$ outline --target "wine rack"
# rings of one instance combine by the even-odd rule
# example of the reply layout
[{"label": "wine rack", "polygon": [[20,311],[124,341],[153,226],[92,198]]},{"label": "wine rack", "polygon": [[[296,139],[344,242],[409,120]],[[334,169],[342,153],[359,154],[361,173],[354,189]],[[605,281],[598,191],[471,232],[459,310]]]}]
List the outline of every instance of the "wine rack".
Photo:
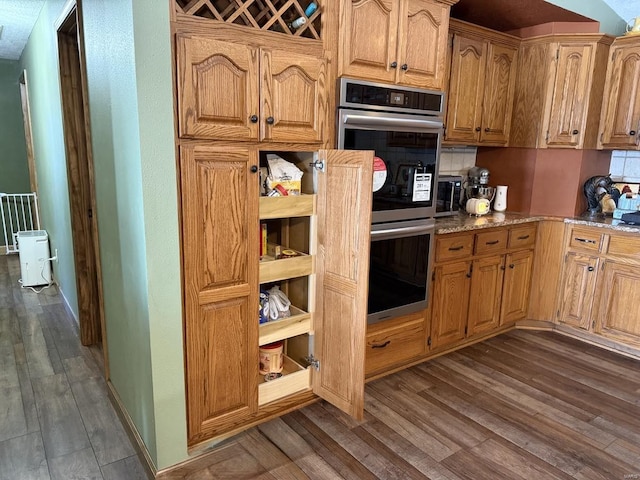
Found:
[{"label": "wine rack", "polygon": [[267,30],[295,36],[321,40],[321,19],[322,9],[317,0],[174,0],[176,12],[180,14],[210,19],[263,30]]}]

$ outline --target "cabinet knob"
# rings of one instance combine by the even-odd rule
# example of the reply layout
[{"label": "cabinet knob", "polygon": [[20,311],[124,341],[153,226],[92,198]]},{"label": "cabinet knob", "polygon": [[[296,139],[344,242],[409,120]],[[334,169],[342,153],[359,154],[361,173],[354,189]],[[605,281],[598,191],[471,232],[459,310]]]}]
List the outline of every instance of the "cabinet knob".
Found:
[{"label": "cabinet knob", "polygon": [[253,115],[250,117],[250,121],[253,123],[257,123],[258,121],[258,117],[257,115]]},{"label": "cabinet knob", "polygon": [[397,62],[395,61],[391,63],[390,66],[392,68],[397,68]]},{"label": "cabinet knob", "polygon": [[509,268],[512,269],[516,268],[515,267],[515,264],[511,263],[513,264],[509,264]]},{"label": "cabinet knob", "polygon": [[637,132],[635,130],[631,130],[629,133],[630,136],[632,136],[636,135]]},{"label": "cabinet knob", "polygon": [[270,116],[266,119],[266,123],[270,125],[273,125],[275,123],[275,119],[271,116]]},{"label": "cabinet knob", "polygon": [[572,131],[573,136],[574,135],[576,135],[580,132],[577,130],[578,129]]},{"label": "cabinet knob", "polygon": [[479,126],[475,128],[476,133],[477,132],[480,132],[481,130],[481,126],[480,128]]},{"label": "cabinet knob", "polygon": [[590,266],[586,269],[590,272],[593,272],[594,271],[594,267]]},{"label": "cabinet knob", "polygon": [[251,173],[257,173],[258,171],[258,166],[254,165],[253,164],[250,168]]},{"label": "cabinet knob", "polygon": [[486,132],[490,132],[492,130],[488,127],[487,127],[483,130]]},{"label": "cabinet knob", "polygon": [[403,71],[407,71],[408,70],[408,66],[406,63],[402,65],[401,68]]}]

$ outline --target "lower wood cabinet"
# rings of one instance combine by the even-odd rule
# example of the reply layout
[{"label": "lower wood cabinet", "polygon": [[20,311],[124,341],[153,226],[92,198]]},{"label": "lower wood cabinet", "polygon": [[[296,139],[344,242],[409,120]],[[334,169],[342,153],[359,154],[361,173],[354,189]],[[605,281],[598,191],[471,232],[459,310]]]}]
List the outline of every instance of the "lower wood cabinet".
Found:
[{"label": "lower wood cabinet", "polygon": [[434,268],[431,327],[431,347],[437,348],[453,344],[474,336],[487,333],[526,317],[528,303],[536,233],[536,223],[483,230],[469,233],[444,235],[436,237],[436,264]]},{"label": "lower wood cabinet", "polygon": [[595,334],[617,343],[640,349],[640,310],[637,304],[638,292],[640,292],[640,234],[627,233],[618,231],[570,224],[566,226],[565,245],[565,261],[563,270],[557,320],[559,324]]}]

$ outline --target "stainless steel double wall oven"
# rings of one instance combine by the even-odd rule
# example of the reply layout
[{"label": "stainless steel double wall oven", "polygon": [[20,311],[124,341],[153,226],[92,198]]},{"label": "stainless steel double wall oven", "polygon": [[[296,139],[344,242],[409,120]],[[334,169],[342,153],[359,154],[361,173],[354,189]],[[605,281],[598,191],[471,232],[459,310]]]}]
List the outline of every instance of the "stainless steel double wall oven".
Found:
[{"label": "stainless steel double wall oven", "polygon": [[432,247],[435,227],[437,176],[443,128],[444,95],[439,92],[341,78],[340,83],[340,99],[338,111],[338,148],[375,151],[374,182],[369,283],[368,316],[369,324],[426,308],[431,273]]}]

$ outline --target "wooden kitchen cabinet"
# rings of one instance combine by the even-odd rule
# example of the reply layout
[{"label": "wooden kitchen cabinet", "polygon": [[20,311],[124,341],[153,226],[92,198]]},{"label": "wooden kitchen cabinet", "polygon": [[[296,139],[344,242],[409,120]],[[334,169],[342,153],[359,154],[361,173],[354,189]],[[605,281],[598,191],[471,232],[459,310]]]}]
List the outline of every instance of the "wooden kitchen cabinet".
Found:
[{"label": "wooden kitchen cabinet", "polygon": [[467,338],[489,333],[526,317],[528,303],[536,235],[536,224],[526,224],[480,230],[474,233],[442,235],[436,237],[436,261],[433,278],[433,297],[431,327],[431,346],[435,349],[460,342]]},{"label": "wooden kitchen cabinet", "polygon": [[[372,188],[372,152],[345,151],[287,152],[287,158],[297,158],[299,167],[305,169],[308,185],[317,184],[317,190],[298,197],[259,198],[258,166],[261,153],[257,145],[187,144],[180,147],[182,205],[184,286],[185,364],[188,422],[188,443],[192,446],[217,436],[241,430],[310,401],[315,393],[355,417],[362,417],[364,397],[364,370],[367,305],[367,278],[370,218]],[[294,303],[291,317],[260,325],[258,319],[258,284],[295,281],[301,293],[291,292]],[[290,223],[287,228],[287,245],[299,248],[306,242],[308,246],[301,256],[259,263],[259,221],[278,218]],[[285,340],[285,363],[282,377],[267,383],[258,372],[258,345]],[[310,368],[300,362],[304,356],[313,356]]]},{"label": "wooden kitchen cabinet", "polygon": [[340,25],[339,76],[346,76],[387,83],[393,83],[422,88],[441,90],[445,88],[447,41],[450,7],[458,0],[343,0],[341,4]]},{"label": "wooden kitchen cabinet", "polygon": [[575,252],[570,252],[566,254],[563,278],[561,285],[561,306],[558,321],[568,325],[586,330],[591,330],[591,323],[592,309],[595,292],[597,272],[599,259],[591,255]]},{"label": "wooden kitchen cabinet", "polygon": [[515,88],[518,46],[520,42],[518,38],[496,32],[457,20],[451,20],[450,30],[453,35],[445,136],[445,142],[454,144],[503,146],[508,144]]},{"label": "wooden kitchen cabinet", "polygon": [[532,148],[562,148],[591,149],[596,147],[599,121],[604,88],[604,78],[601,73],[606,69],[607,54],[614,37],[601,34],[556,34],[522,40],[517,80],[510,146]]},{"label": "wooden kitchen cabinet", "polygon": [[249,140],[304,143],[318,143],[323,140],[327,126],[327,63],[323,56],[322,48],[309,48],[309,54],[272,47],[252,45],[227,41],[223,32],[217,36],[212,32],[205,35],[179,33],[176,40],[179,136],[185,138],[220,140]]},{"label": "wooden kitchen cabinet", "polygon": [[640,39],[637,35],[636,36],[620,37],[615,40],[610,52],[604,91],[605,98],[600,119],[600,131],[598,148],[636,150],[640,148]]}]

